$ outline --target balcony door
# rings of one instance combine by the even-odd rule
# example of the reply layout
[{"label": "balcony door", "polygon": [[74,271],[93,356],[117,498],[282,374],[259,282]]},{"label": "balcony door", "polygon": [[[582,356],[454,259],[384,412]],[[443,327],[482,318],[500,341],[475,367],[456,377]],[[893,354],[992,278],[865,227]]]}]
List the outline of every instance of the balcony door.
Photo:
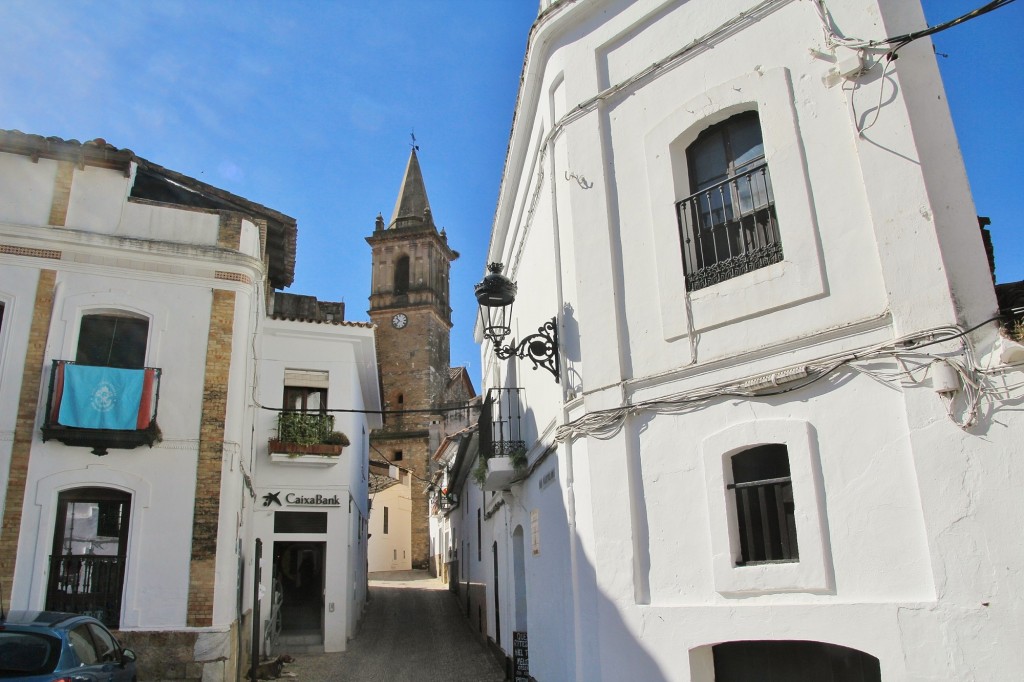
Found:
[{"label": "balcony door", "polygon": [[46,609],[91,615],[113,629],[119,627],[132,495],[123,491],[104,488],[80,488],[63,492],[59,494],[46,600]]}]

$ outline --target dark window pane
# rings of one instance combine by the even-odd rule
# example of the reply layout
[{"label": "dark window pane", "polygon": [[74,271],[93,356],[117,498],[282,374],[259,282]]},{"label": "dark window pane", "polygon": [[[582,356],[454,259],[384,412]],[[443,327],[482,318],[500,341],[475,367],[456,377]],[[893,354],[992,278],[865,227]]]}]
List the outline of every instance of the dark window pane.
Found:
[{"label": "dark window pane", "polygon": [[279,533],[327,533],[327,512],[290,512],[280,511],[274,513],[274,532]]},{"label": "dark window pane", "polygon": [[700,190],[725,179],[728,174],[729,161],[726,155],[726,148],[723,136],[720,130],[715,130],[701,137],[690,149],[691,179],[695,190]]},{"label": "dark window pane", "polygon": [[404,294],[408,292],[410,279],[410,261],[408,256],[401,256],[396,262],[394,278],[394,294]]},{"label": "dark window pane", "polygon": [[327,403],[327,389],[323,388],[299,387],[285,387],[284,391],[283,408],[290,411],[311,412],[325,412]]},{"label": "dark window pane", "polygon": [[741,564],[770,561],[795,561],[799,559],[795,521],[795,508],[787,448],[781,444],[771,444],[752,448],[731,457],[734,483],[730,487],[734,488],[740,549]]},{"label": "dark window pane", "polygon": [[76,359],[79,364],[122,368],[139,369],[145,367],[145,358],[148,335],[148,319],[108,315],[85,315],[81,321]]},{"label": "dark window pane", "polygon": [[748,115],[738,117],[728,131],[731,151],[731,158],[733,169],[732,174],[742,173],[746,167],[760,161],[764,155],[764,150],[761,131],[757,117]]},{"label": "dark window pane", "polygon": [[732,456],[733,483],[741,483],[790,476],[787,447],[782,444],[771,444],[752,448]]},{"label": "dark window pane", "polygon": [[61,642],[55,637],[43,634],[6,631],[0,631],[0,678],[20,678],[24,676],[43,675],[54,671],[60,658]]}]

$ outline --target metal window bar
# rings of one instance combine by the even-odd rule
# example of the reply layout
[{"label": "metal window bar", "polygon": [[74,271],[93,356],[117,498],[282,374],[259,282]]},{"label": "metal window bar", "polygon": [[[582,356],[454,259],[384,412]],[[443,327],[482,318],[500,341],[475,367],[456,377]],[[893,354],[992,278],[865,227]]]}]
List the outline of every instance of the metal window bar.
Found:
[{"label": "metal window bar", "polygon": [[736,491],[737,516],[740,523],[741,559],[737,565],[779,562],[790,562],[799,560],[797,538],[791,531],[790,523],[793,519],[792,503],[793,499],[791,478],[787,476],[750,482],[730,484],[726,488]]},{"label": "metal window bar", "polygon": [[522,396],[523,388],[493,388],[488,391],[487,400],[490,404],[490,451],[486,456],[507,456],[518,449],[525,449],[525,442],[522,437],[521,429]]},{"label": "metal window bar", "polygon": [[687,290],[697,290],[782,260],[783,256],[776,215],[771,181],[766,162],[703,189],[680,201],[676,205]]},{"label": "metal window bar", "polygon": [[45,606],[46,610],[76,613],[95,617],[109,627],[116,629],[119,625],[124,569],[124,558],[119,556],[75,555],[51,555],[50,560],[50,573]]}]

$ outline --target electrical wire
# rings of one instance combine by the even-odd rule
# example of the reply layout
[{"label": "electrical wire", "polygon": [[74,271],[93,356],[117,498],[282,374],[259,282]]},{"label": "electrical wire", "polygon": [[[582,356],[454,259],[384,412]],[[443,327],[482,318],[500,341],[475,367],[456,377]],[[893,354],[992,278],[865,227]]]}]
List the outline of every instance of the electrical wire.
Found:
[{"label": "electrical wire", "polygon": [[841,46],[854,49],[885,50],[892,53],[892,59],[896,58],[895,53],[911,42],[940,32],[1010,4],[1016,0],[992,0],[978,8],[945,22],[917,31],[889,37],[878,40],[867,40],[855,38],[847,38],[840,35],[824,0],[814,0],[813,4],[823,26],[826,42],[829,47]]},{"label": "electrical wire", "polygon": [[[566,442],[583,436],[606,440],[612,438],[622,429],[628,417],[643,412],[653,412],[657,414],[684,414],[700,408],[712,401],[727,398],[766,398],[800,390],[835,375],[842,369],[858,372],[889,384],[910,381],[918,384],[924,377],[917,379],[907,365],[910,361],[917,364],[917,371],[937,361],[947,362],[957,374],[960,386],[957,392],[962,396],[961,419],[954,415],[956,395],[949,398],[945,408],[950,419],[964,430],[976,424],[983,400],[1009,400],[1011,391],[1024,387],[1024,382],[1010,386],[993,386],[975,362],[973,350],[965,337],[982,326],[1002,318],[998,315],[966,329],[953,326],[944,326],[905,336],[871,347],[818,360],[801,366],[807,373],[805,378],[788,382],[770,390],[742,389],[743,379],[696,390],[589,413],[556,429],[555,441]],[[960,340],[957,351],[965,361],[934,353],[922,353],[921,349]],[[883,373],[861,362],[889,359],[901,367],[900,371]]]},{"label": "electrical wire", "polygon": [[1008,5],[1016,0],[993,0],[978,8],[945,22],[921,30],[889,37],[878,40],[867,40],[856,38],[847,38],[841,35],[824,0],[813,0],[812,4],[818,15],[822,25],[826,46],[834,50],[837,46],[857,50],[867,65],[864,71],[869,71],[884,61],[882,75],[879,81],[879,98],[870,124],[862,125],[858,119],[855,103],[855,95],[858,88],[856,83],[852,84],[849,91],[853,118],[858,134],[862,135],[878,121],[885,90],[886,76],[890,68],[898,57],[899,50],[914,41],[940,32]]}]

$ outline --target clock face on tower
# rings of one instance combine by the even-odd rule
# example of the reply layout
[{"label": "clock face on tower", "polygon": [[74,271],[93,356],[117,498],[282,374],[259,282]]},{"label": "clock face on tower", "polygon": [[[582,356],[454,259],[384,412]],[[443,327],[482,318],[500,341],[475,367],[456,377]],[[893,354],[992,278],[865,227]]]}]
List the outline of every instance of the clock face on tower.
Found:
[{"label": "clock face on tower", "polygon": [[391,321],[393,327],[397,329],[401,329],[405,327],[408,323],[408,318],[406,314],[402,313],[397,313],[399,314],[394,315]]}]

